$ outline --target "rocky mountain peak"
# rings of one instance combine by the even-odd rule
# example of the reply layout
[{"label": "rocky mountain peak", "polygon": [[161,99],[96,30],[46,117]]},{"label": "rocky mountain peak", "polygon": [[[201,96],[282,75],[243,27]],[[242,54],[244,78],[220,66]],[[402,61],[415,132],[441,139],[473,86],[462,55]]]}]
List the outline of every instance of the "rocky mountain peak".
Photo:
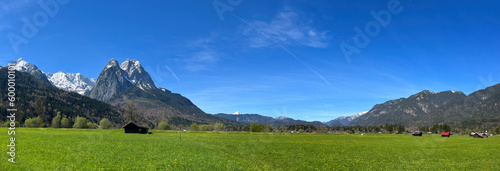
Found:
[{"label": "rocky mountain peak", "polygon": [[140,72],[144,71],[140,62],[134,59],[130,60],[132,59],[128,59],[124,61],[120,66],[122,70],[126,70],[127,72],[127,70],[136,71],[140,73]]},{"label": "rocky mountain peak", "polygon": [[142,66],[139,61],[132,59],[126,59],[120,66],[117,60],[111,59],[101,73],[96,83],[96,85],[90,92],[88,96],[99,100],[107,102],[113,96],[118,93],[123,91],[129,87],[136,86],[141,89],[144,90],[156,89],[156,87],[148,72],[146,72]]},{"label": "rocky mountain peak", "polygon": [[126,59],[120,66],[121,70],[123,70],[125,75],[127,79],[137,86],[142,89],[149,89],[156,88],[156,87],[153,81],[147,71],[145,71],[140,62],[136,60],[132,59]]},{"label": "rocky mountain peak", "polygon": [[43,71],[39,70],[37,66],[30,63],[26,61],[21,58],[18,59],[18,60],[11,62],[15,67],[17,71],[29,73],[31,75],[41,80],[50,84],[52,84],[51,83],[46,76]]},{"label": "rocky mountain peak", "polygon": [[116,59],[112,58],[107,64],[105,68],[106,69],[107,69],[119,66],[118,61]]},{"label": "rocky mountain peak", "polygon": [[427,89],[424,90],[416,94],[435,94],[435,92],[433,92]]}]

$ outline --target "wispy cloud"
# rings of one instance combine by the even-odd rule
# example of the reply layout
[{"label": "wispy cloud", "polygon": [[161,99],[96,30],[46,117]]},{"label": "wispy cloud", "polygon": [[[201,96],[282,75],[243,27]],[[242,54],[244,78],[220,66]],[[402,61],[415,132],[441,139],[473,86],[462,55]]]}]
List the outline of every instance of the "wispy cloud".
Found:
[{"label": "wispy cloud", "polygon": [[234,14],[233,13],[234,16],[254,30],[262,36],[262,38],[270,40],[273,43],[285,51],[292,56],[306,67],[315,74],[319,77],[326,83],[329,85],[331,85],[331,83],[327,80],[320,74],[315,70],[303,61],[293,53],[281,43],[277,40],[272,37],[265,32],[261,30],[256,26],[253,24],[249,22],[248,22],[240,17],[239,17]]},{"label": "wispy cloud", "polygon": [[182,55],[184,57],[183,61],[185,66],[184,68],[190,71],[200,71],[209,70],[215,66],[219,62],[223,60],[227,55],[224,53],[215,49],[214,43],[216,43],[218,36],[213,34],[206,38],[202,38],[186,42],[185,48],[190,49],[189,53]]},{"label": "wispy cloud", "polygon": [[11,19],[10,21],[9,16],[12,18],[18,19],[17,15],[15,14],[20,13],[27,11],[30,7],[31,7],[35,5],[37,1],[23,0],[19,0],[17,1],[0,1],[0,33],[4,30],[12,30],[17,28],[12,25]]},{"label": "wispy cloud", "polygon": [[[172,69],[167,65],[165,64],[162,69],[159,64],[158,63],[154,69],[149,66],[146,66],[145,68],[149,73],[153,79],[156,83],[162,83],[164,79],[165,78],[166,78],[170,75],[174,77],[177,81],[179,84],[180,82],[180,80]],[[170,73],[166,72],[165,72],[162,70],[163,68],[167,69]]]},{"label": "wispy cloud", "polygon": [[15,12],[19,12],[23,10],[25,10],[25,8],[32,6],[33,6],[39,1],[23,0],[17,0],[13,1],[0,1],[0,19],[5,15],[9,15]]},{"label": "wispy cloud", "polygon": [[214,64],[220,60],[221,60],[222,55],[221,53],[211,49],[204,49],[193,54],[188,58],[185,60],[186,64],[186,69],[192,71],[201,71],[210,69]]},{"label": "wispy cloud", "polygon": [[327,39],[328,41],[327,31],[321,31],[314,28],[312,20],[302,19],[297,13],[288,8],[278,13],[271,19],[269,21],[255,20],[248,23],[254,27],[248,26],[243,28],[243,34],[249,37],[250,46],[255,48],[271,46],[275,45],[270,39],[282,45],[301,46],[306,46],[316,48],[323,48],[327,47]]}]

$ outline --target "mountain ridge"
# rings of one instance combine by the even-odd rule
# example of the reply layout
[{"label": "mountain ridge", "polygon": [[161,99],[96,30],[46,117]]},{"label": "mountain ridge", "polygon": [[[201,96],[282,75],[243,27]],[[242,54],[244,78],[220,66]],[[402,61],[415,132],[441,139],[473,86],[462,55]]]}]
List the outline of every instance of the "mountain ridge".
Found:
[{"label": "mountain ridge", "polygon": [[321,122],[317,121],[313,121],[309,122],[310,121],[297,120],[284,116],[280,116],[273,118],[273,117],[257,114],[229,114],[219,113],[213,115],[215,116],[235,121],[242,123],[246,123],[246,124],[254,122],[271,124],[273,126],[295,125],[312,125],[316,127],[322,126],[326,126]]},{"label": "mountain ridge", "polygon": [[412,120],[441,106],[450,102],[466,97],[465,93],[458,91],[445,91],[436,93],[428,90],[424,90],[420,92],[410,96],[407,98],[402,98],[394,100],[390,100],[385,102],[381,104],[377,104],[365,114],[350,123],[350,125],[371,126],[377,125],[392,124],[398,124],[409,125]]},{"label": "mountain ridge", "polygon": [[37,66],[30,63],[24,60],[22,59],[24,58],[19,58],[18,60],[11,62],[15,67],[17,71],[29,73],[31,75],[47,83],[52,84],[48,79],[44,72],[40,70]]}]

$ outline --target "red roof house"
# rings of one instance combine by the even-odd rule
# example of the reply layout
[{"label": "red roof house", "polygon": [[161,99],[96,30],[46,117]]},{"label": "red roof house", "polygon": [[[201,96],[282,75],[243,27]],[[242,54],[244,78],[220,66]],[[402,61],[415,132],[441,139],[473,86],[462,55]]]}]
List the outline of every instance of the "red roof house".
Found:
[{"label": "red roof house", "polygon": [[449,137],[451,135],[450,132],[442,132],[441,135],[443,137]]}]

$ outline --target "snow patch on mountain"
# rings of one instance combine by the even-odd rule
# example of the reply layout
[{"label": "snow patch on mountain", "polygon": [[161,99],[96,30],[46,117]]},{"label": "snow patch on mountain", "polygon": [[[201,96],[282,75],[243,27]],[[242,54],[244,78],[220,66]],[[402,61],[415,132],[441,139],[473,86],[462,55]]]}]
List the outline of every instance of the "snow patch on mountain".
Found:
[{"label": "snow patch on mountain", "polygon": [[274,119],[279,120],[291,119],[291,118],[284,116],[279,116]]},{"label": "snow patch on mountain", "polygon": [[[26,72],[30,72],[35,70],[39,70],[36,65],[32,65],[32,64],[26,61],[21,58],[19,58],[19,59],[13,62],[12,63],[16,64],[14,65],[17,71]],[[44,72],[40,70],[42,73]]]},{"label": "snow patch on mountain", "polygon": [[37,66],[30,63],[26,61],[21,58],[19,58],[19,59],[13,62],[12,63],[17,71],[29,73],[31,75],[41,80],[50,84],[50,82],[45,75],[45,73],[39,69],[38,68]]},{"label": "snow patch on mountain", "polygon": [[55,86],[61,89],[72,92],[75,92],[79,94],[83,95],[88,91],[90,91],[95,85],[96,81],[97,80],[93,78],[91,79],[85,76],[80,73],[68,73],[61,71],[58,72],[53,74],[51,73],[47,73],[46,75],[51,83]]},{"label": "snow patch on mountain", "polygon": [[329,126],[332,126],[332,124],[337,123],[339,123],[345,126],[349,125],[351,122],[363,115],[367,113],[369,111],[364,111],[366,112],[363,112],[349,116],[342,116],[330,121],[325,122],[323,123]]}]

